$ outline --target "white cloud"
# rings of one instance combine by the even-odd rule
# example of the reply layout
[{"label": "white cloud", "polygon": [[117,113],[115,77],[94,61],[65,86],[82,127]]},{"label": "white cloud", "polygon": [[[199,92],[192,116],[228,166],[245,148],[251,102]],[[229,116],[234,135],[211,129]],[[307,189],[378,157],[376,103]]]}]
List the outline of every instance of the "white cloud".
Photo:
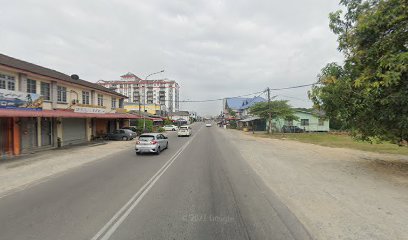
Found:
[{"label": "white cloud", "polygon": [[[0,13],[0,52],[61,71],[69,74],[76,73],[86,80],[95,81],[102,79],[118,79],[120,75],[129,71],[143,77],[150,73],[164,68],[166,72],[162,77],[174,79],[181,83],[181,99],[205,99],[239,95],[264,89],[268,87],[281,87],[314,82],[320,69],[328,62],[342,60],[337,50],[336,38],[328,28],[328,13],[339,8],[335,2],[325,0],[293,1],[260,0],[256,1],[242,0],[203,0],[197,1],[169,0],[137,1],[132,0],[108,1],[55,1],[51,0],[35,1],[24,1],[3,1]],[[292,96],[291,103],[296,106],[311,106],[307,101],[298,100],[307,98],[306,88],[282,92],[285,96]],[[207,103],[205,104],[182,104],[187,108],[204,113],[219,113],[221,103]]]}]

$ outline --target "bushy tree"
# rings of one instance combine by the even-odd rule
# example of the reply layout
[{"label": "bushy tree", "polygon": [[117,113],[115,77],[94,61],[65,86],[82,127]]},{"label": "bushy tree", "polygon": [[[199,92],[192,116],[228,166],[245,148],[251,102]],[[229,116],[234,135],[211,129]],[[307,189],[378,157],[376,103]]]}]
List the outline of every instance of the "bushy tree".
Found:
[{"label": "bushy tree", "polygon": [[345,60],[343,66],[333,63],[329,64],[324,68],[319,76],[318,82],[309,93],[310,98],[314,101],[315,105],[325,110],[329,117],[335,118],[340,121],[357,135],[366,140],[376,136],[382,139],[400,141],[408,139],[408,9],[408,0],[343,0],[339,2],[345,7],[345,12],[340,10],[330,14],[330,28],[338,37],[338,49],[344,54]]},{"label": "bushy tree", "polygon": [[272,121],[273,119],[278,120],[276,119],[291,120],[297,120],[299,119],[295,116],[294,111],[290,105],[289,106],[288,101],[284,100],[275,100],[268,103],[269,102],[261,102],[257,103],[250,107],[250,110],[249,108],[251,114],[255,115],[267,120],[270,117],[268,132],[271,133],[272,125]]}]

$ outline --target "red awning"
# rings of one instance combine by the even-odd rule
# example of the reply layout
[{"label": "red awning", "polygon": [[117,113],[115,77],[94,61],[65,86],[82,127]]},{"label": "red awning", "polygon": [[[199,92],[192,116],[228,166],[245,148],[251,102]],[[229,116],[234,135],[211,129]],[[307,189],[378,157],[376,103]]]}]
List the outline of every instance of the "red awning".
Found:
[{"label": "red awning", "polygon": [[79,113],[67,110],[44,110],[40,111],[28,110],[3,109],[2,109],[0,109],[0,117],[50,117],[73,118],[92,118],[115,119],[138,119],[142,117],[135,115],[131,114],[109,113],[102,114],[84,113]]}]

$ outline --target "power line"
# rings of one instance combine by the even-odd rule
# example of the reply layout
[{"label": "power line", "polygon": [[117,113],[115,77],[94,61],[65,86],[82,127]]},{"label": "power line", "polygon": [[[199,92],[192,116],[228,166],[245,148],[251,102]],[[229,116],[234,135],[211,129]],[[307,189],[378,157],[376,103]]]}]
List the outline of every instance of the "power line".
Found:
[{"label": "power line", "polygon": [[279,96],[292,99],[301,101],[305,102],[306,101],[312,101],[309,99],[303,99],[291,96],[283,95],[277,95]]},{"label": "power line", "polygon": [[253,93],[242,95],[231,97],[227,97],[214,99],[200,100],[181,100],[178,102],[197,102],[195,103],[202,102],[208,102],[219,101],[224,99],[233,98],[244,97],[257,94],[262,93],[266,92],[265,91],[265,90],[261,91],[260,91]]},{"label": "power line", "polygon": [[271,91],[275,91],[284,90],[291,89],[300,88],[304,87],[311,86],[315,85],[317,83],[311,83],[313,84],[308,84],[295,86],[282,88],[274,88],[276,89],[270,88]]},{"label": "power line", "polygon": [[[177,101],[177,100],[174,102],[185,103],[199,103],[208,102],[221,101],[225,99],[232,98],[246,97],[249,96],[253,95],[260,94],[259,96],[266,92],[267,92],[267,90],[264,90],[260,91],[242,95],[230,97],[217,98],[213,99],[197,100],[181,100]],[[313,83],[311,84],[299,85],[295,86],[280,88],[269,88],[270,91],[275,91],[291,89],[306,87],[315,85],[317,83]],[[163,100],[167,102],[174,100]]]}]

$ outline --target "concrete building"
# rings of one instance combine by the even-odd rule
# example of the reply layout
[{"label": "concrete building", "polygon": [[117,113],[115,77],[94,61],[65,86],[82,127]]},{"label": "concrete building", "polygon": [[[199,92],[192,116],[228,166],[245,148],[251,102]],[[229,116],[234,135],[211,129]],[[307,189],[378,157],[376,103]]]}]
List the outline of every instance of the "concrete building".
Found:
[{"label": "concrete building", "polygon": [[324,112],[314,110],[294,109],[295,115],[298,119],[297,121],[289,121],[282,119],[273,120],[273,123],[272,123],[274,130],[280,132],[283,126],[296,126],[302,129],[307,132],[326,132],[330,131],[330,123],[329,118],[326,117]]},{"label": "concrete building", "polygon": [[0,54],[0,157],[24,153],[61,146],[80,143],[92,140],[97,136],[127,125],[128,119],[137,118],[135,115],[125,114],[123,107],[125,96],[102,86],[82,80],[75,76],[71,77],[60,72]]},{"label": "concrete building", "polygon": [[97,82],[100,85],[110,89],[114,90],[119,93],[127,96],[126,103],[132,103],[138,105],[140,104],[143,109],[144,103],[149,104],[154,104],[159,105],[162,111],[169,113],[175,112],[179,110],[179,85],[176,81],[164,79],[160,80],[144,80],[138,77],[134,74],[129,72],[129,73],[122,75],[120,80],[113,80],[111,81],[101,80]]},{"label": "concrete building", "polygon": [[130,103],[126,103],[125,101],[124,108],[125,108],[127,112],[132,112],[137,113],[141,112],[141,113],[145,112],[149,114],[154,115],[163,116],[164,114],[161,106],[157,104],[147,104],[146,106],[137,104]]}]

